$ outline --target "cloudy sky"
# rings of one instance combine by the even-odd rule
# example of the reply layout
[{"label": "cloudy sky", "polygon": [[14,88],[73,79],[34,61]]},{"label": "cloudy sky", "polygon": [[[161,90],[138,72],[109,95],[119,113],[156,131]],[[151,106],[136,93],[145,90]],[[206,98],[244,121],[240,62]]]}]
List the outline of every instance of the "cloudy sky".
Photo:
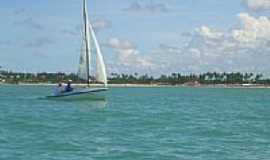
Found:
[{"label": "cloudy sky", "polygon": [[[165,0],[88,0],[88,5],[91,21],[95,29],[102,48],[107,66],[108,72],[129,73],[140,73],[163,74],[175,72],[188,73],[197,73],[210,71],[229,72],[235,71],[264,73],[270,76],[270,17],[270,0]],[[0,4],[0,17],[1,21],[0,30],[0,65],[5,68],[19,71],[38,72],[42,71],[53,72],[77,72],[81,43],[80,31],[82,22],[81,10],[82,6],[82,0],[14,0],[6,1],[2,0]]]}]

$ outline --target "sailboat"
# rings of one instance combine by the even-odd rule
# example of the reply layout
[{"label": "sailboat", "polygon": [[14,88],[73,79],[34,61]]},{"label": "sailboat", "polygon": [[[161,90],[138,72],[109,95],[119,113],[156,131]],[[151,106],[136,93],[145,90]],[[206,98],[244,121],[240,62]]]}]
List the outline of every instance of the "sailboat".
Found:
[{"label": "sailboat", "polygon": [[[79,66],[78,75],[80,79],[84,81],[87,86],[88,87],[74,89],[74,91],[70,92],[63,93],[58,95],[50,96],[46,97],[48,98],[73,97],[80,97],[78,98],[85,97],[90,97],[94,95],[94,96],[100,93],[108,90],[107,85],[107,80],[106,69],[103,57],[100,46],[95,33],[93,27],[90,22],[88,17],[88,13],[86,0],[84,0],[83,3],[83,16],[82,43],[81,56],[80,54]],[[95,88],[90,87],[90,82],[96,82],[104,85],[103,87]],[[92,66],[95,70],[95,76],[90,76],[90,70]],[[95,64],[95,68],[92,64],[91,61],[94,56]],[[93,51],[94,47],[96,52],[95,57],[94,55],[92,51]]]}]

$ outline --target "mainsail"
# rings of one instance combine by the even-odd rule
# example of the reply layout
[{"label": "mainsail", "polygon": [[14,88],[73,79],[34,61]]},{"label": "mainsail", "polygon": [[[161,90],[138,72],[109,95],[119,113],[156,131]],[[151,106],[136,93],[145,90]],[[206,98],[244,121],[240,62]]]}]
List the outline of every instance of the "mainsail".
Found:
[{"label": "mainsail", "polygon": [[105,65],[104,61],[99,44],[92,26],[89,21],[87,8],[86,1],[87,0],[84,0],[83,9],[83,28],[82,37],[83,37],[81,54],[80,57],[79,70],[78,75],[81,79],[86,80],[88,84],[89,82],[90,72],[91,52],[91,44],[90,42],[92,37],[96,50],[96,72],[95,81],[103,83],[106,87],[107,83],[107,78]]},{"label": "mainsail", "polygon": [[85,43],[84,32],[82,32],[82,37],[83,37],[82,41],[81,52],[79,62],[79,67],[78,74],[79,78],[86,81],[88,80],[87,69],[88,65],[87,62],[86,49],[85,45],[86,45]]},{"label": "mainsail", "polygon": [[86,82],[89,83],[90,68],[90,59],[91,55],[90,50],[90,38],[89,25],[89,21],[87,7],[86,0],[84,0],[83,7],[83,46],[80,58],[79,76],[81,78],[88,81]]}]

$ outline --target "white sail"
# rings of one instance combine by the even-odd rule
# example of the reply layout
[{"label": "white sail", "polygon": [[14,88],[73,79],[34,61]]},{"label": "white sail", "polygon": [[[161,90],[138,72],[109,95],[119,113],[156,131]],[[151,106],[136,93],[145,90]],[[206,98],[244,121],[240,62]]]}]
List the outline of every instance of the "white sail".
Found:
[{"label": "white sail", "polygon": [[83,36],[82,50],[80,58],[79,72],[78,75],[81,79],[86,80],[89,82],[90,62],[91,52],[90,47],[90,33],[88,27],[89,29],[89,23],[87,7],[86,0],[84,0],[83,7],[83,27],[82,38]]},{"label": "white sail", "polygon": [[[88,80],[87,71],[87,59],[85,45],[85,38],[83,38],[82,41],[81,52],[79,62],[79,67],[78,74],[79,78],[86,81]],[[84,32],[82,32],[82,36],[84,37]]]},{"label": "white sail", "polygon": [[103,83],[106,87],[107,85],[107,77],[105,65],[102,53],[101,52],[100,46],[96,37],[96,35],[91,24],[89,25],[91,33],[96,49],[97,54],[96,57],[96,81]]},{"label": "white sail", "polygon": [[96,70],[96,74],[95,78],[97,82],[101,82],[107,86],[107,77],[105,65],[102,53],[101,52],[100,46],[98,42],[94,31],[92,25],[91,25],[89,20],[88,15],[86,0],[84,0],[83,9],[83,27],[82,38],[83,36],[82,48],[80,58],[80,62],[78,75],[81,79],[85,80],[89,83],[90,70],[91,50],[91,46],[92,48],[90,41],[93,40],[96,51]]}]

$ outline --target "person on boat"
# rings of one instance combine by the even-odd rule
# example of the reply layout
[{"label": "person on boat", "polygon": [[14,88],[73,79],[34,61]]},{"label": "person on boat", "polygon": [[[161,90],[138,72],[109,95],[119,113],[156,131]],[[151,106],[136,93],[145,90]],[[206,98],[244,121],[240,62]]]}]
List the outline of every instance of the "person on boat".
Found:
[{"label": "person on boat", "polygon": [[73,88],[71,86],[71,82],[69,81],[66,86],[64,91],[67,92],[72,92],[73,90]]},{"label": "person on boat", "polygon": [[54,91],[54,95],[56,95],[56,96],[61,94],[62,92],[63,94],[64,89],[62,85],[62,83],[59,83],[57,87],[56,87]]}]

